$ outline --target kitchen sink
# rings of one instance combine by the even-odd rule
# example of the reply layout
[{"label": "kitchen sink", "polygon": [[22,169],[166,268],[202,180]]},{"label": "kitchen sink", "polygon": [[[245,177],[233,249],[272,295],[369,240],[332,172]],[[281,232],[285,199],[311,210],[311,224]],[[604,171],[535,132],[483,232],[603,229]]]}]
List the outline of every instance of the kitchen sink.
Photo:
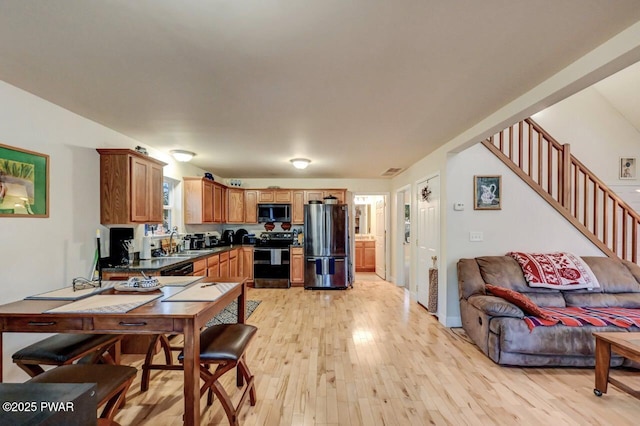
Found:
[{"label": "kitchen sink", "polygon": [[184,250],[184,251],[178,254],[178,256],[182,255],[189,256],[193,256],[204,255],[208,254],[213,253],[213,250]]}]

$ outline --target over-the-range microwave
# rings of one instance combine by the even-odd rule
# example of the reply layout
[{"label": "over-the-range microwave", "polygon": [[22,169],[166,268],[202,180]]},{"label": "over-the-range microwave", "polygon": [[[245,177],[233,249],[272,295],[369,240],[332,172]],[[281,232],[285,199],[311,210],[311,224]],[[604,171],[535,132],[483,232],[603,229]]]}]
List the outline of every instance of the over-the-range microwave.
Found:
[{"label": "over-the-range microwave", "polygon": [[291,204],[259,204],[257,208],[258,210],[258,223],[275,222],[291,222]]}]

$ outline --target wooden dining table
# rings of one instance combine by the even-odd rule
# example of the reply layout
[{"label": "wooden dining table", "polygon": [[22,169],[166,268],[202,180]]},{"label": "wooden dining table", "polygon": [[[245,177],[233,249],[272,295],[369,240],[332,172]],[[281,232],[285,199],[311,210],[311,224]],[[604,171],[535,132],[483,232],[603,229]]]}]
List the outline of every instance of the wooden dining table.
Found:
[{"label": "wooden dining table", "polygon": [[[21,333],[72,333],[144,335],[153,334],[184,334],[184,425],[200,425],[200,341],[199,337],[201,328],[235,299],[239,302],[237,316],[239,323],[245,323],[246,291],[246,279],[242,277],[224,277],[199,281],[191,284],[187,287],[173,286],[165,286],[156,291],[163,293],[158,298],[125,313],[47,313],[45,312],[72,302],[65,300],[22,300],[6,304],[0,306],[0,354],[2,354],[2,338],[4,333],[12,332]],[[213,301],[194,301],[184,302],[164,300],[189,287],[202,285],[203,282],[239,283]],[[0,361],[0,382],[2,379],[2,365]],[[242,384],[240,374],[237,383]],[[110,289],[101,294],[115,291]]]}]

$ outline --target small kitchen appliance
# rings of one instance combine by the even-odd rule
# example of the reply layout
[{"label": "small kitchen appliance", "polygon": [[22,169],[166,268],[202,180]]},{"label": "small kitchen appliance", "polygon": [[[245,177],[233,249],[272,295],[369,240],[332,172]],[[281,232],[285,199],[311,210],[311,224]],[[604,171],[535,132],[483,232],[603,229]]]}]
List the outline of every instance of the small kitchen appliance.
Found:
[{"label": "small kitchen appliance", "polygon": [[110,252],[109,250],[110,263],[114,266],[121,266],[129,264],[129,248],[134,236],[134,232],[133,228],[110,228]]},{"label": "small kitchen appliance", "polygon": [[222,243],[226,245],[232,245],[234,242],[235,231],[233,230],[225,230],[222,235]]}]

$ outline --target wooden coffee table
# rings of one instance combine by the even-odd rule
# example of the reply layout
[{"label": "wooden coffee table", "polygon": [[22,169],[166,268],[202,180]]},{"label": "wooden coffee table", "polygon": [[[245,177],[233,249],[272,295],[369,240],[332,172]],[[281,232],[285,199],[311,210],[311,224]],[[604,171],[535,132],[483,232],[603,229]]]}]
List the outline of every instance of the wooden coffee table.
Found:
[{"label": "wooden coffee table", "polygon": [[635,397],[640,399],[640,392],[632,389],[628,386],[613,378],[609,377],[611,355],[612,351],[629,359],[640,362],[640,332],[597,332],[593,334],[596,340],[596,351],[595,382],[594,395],[599,396],[607,392],[608,382],[612,384]]}]

